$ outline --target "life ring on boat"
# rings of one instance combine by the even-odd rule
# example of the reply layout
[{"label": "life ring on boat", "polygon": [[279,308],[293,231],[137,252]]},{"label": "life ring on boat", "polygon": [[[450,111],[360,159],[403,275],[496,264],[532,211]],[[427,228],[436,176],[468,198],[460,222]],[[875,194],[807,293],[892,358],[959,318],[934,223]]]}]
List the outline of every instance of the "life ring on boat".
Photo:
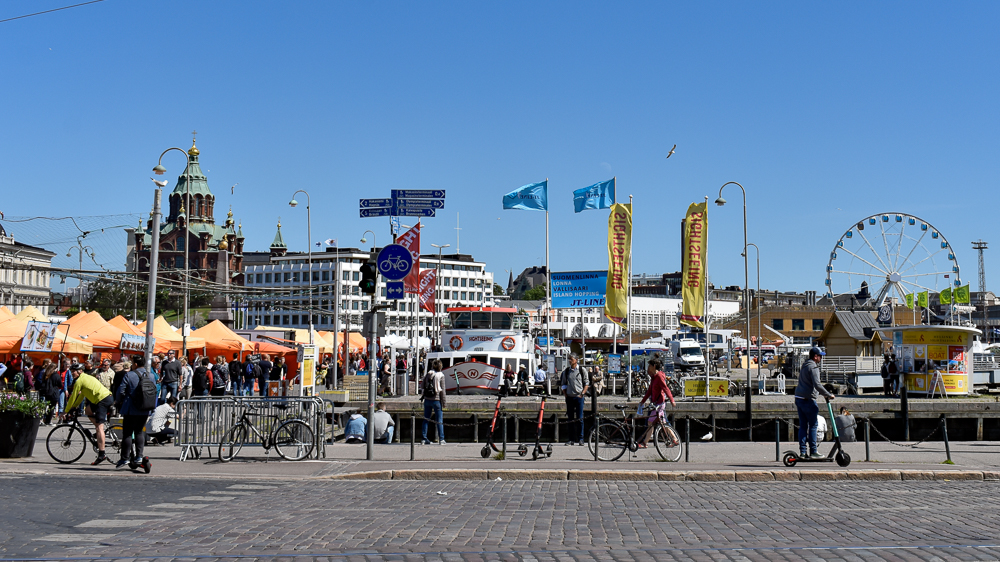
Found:
[{"label": "life ring on boat", "polygon": [[515,346],[515,341],[513,337],[507,336],[502,339],[501,345],[505,351],[512,351]]},{"label": "life ring on boat", "polygon": [[460,350],[464,344],[463,340],[460,336],[456,335],[449,340],[449,344],[452,350]]}]

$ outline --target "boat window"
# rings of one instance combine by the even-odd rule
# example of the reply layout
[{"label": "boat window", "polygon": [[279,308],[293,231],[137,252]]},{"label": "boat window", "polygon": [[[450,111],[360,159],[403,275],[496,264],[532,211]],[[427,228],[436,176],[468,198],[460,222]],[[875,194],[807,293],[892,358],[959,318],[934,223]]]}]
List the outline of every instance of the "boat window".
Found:
[{"label": "boat window", "polygon": [[469,312],[459,312],[457,313],[452,313],[452,327],[456,329],[471,329],[471,317]]},{"label": "boat window", "polygon": [[488,363],[488,356],[486,355],[471,355],[469,359],[470,361],[474,361],[484,363]]},{"label": "boat window", "polygon": [[496,329],[505,329],[503,330],[511,329],[512,323],[511,319],[511,315],[507,313],[493,313],[493,328]]},{"label": "boat window", "polygon": [[522,316],[518,316],[514,318],[513,329],[521,331],[525,331],[529,329],[529,324],[527,318]]},{"label": "boat window", "polygon": [[473,329],[490,329],[490,313],[486,312],[473,312],[472,315],[472,321],[471,319]]},{"label": "boat window", "polygon": [[442,369],[450,368],[451,364],[451,358],[449,357],[442,357],[444,358],[440,358],[442,365]]},{"label": "boat window", "polygon": [[491,357],[489,361],[489,364],[495,367],[502,369],[503,367],[503,359],[499,357]]},{"label": "boat window", "polygon": [[523,367],[526,371],[530,373],[530,367],[529,362],[527,359],[523,359],[519,361],[520,367]]}]

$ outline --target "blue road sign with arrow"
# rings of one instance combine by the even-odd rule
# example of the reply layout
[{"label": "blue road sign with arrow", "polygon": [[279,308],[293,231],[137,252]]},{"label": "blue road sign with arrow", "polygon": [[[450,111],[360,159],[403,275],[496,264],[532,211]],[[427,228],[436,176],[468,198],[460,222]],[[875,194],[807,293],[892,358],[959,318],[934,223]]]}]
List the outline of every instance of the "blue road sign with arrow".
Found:
[{"label": "blue road sign with arrow", "polygon": [[405,278],[410,271],[413,265],[413,260],[412,255],[409,250],[398,244],[391,244],[386,246],[379,252],[377,260],[378,272],[388,280],[395,281],[399,281]]},{"label": "blue road sign with arrow", "polygon": [[422,209],[420,208],[443,209],[444,207],[444,200],[440,199],[392,199],[392,205],[400,207],[404,207]]},{"label": "blue road sign with arrow", "polygon": [[360,218],[366,218],[387,216],[391,216],[390,209],[388,208],[363,208],[359,210],[360,212]]},{"label": "blue road sign with arrow", "polygon": [[386,298],[396,300],[405,298],[404,285],[404,281],[391,281],[386,283]]},{"label": "blue road sign with arrow", "polygon": [[441,199],[445,198],[445,190],[397,190],[393,189],[391,193],[393,199],[419,198],[428,199]]},{"label": "blue road sign with arrow", "polygon": [[392,216],[403,216],[426,217],[436,217],[435,209],[431,208],[415,208],[411,207],[394,205],[389,209],[384,210],[389,211]]},{"label": "blue road sign with arrow", "polygon": [[380,198],[376,199],[360,199],[360,208],[368,208],[389,207],[393,202],[393,200],[389,198]]}]

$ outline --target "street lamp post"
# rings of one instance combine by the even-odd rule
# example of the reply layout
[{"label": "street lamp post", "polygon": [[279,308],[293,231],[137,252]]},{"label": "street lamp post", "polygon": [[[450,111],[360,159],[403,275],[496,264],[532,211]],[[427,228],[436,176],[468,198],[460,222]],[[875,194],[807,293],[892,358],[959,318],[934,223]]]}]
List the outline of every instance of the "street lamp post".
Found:
[{"label": "street lamp post", "polygon": [[148,284],[146,332],[144,362],[148,373],[151,368],[151,361],[153,353],[153,338],[152,334],[155,315],[157,271],[158,265],[158,255],[160,232],[161,208],[161,195],[162,189],[158,185],[155,190],[152,223],[152,236],[149,261],[150,273]]},{"label": "street lamp post", "polygon": [[762,334],[760,308],[760,275],[759,264],[760,260],[759,247],[754,243],[748,243],[747,246],[754,246],[756,255],[756,263],[757,281],[755,297],[756,305],[757,327],[758,329],[756,337],[757,347],[757,377],[760,381],[762,359],[761,344]]},{"label": "street lamp post", "polygon": [[[747,235],[746,193],[745,188],[738,182],[731,181],[724,184],[720,187],[719,195],[715,202],[719,206],[725,205],[726,201],[722,196],[722,192],[725,187],[731,184],[739,186],[743,195],[743,219],[744,247],[743,251],[745,279],[744,290],[744,304],[746,320],[746,329],[745,336],[747,343],[747,348],[749,351],[750,312],[748,298],[749,294],[748,287],[748,270]],[[750,369],[748,364],[745,395],[745,409],[749,428],[748,433],[748,437],[752,442],[752,420],[751,381]]]},{"label": "street lamp post", "polygon": [[[190,222],[192,211],[190,205],[190,192],[191,184],[189,158],[193,152],[197,154],[193,141],[191,152],[180,148],[172,147],[163,151],[158,159],[158,163],[153,169],[154,175],[164,175],[167,170],[162,164],[162,157],[170,151],[178,151],[184,154],[186,162],[184,171],[185,181],[185,196],[184,209],[186,214],[183,237],[184,241],[184,293],[183,324],[181,329],[182,341],[182,357],[187,357],[187,340],[189,328],[190,265],[189,259],[190,234]],[[155,287],[155,278],[156,258],[150,261],[152,282]],[[159,237],[159,223],[154,221],[155,236],[157,241]],[[161,196],[157,195],[156,205],[158,209]],[[154,246],[153,251],[158,252],[158,247]],[[151,327],[152,320],[148,323]]]},{"label": "street lamp post", "polygon": [[[371,299],[371,313],[373,317],[371,323],[372,329],[369,334],[369,358],[367,366],[368,370],[368,404],[367,419],[369,428],[374,428],[374,406],[376,395],[376,386],[374,377],[378,376],[377,361],[377,347],[375,339],[377,332],[376,324],[377,320],[377,312],[376,305],[378,293],[378,285],[376,281],[375,291]],[[374,444],[374,431],[367,431],[366,446],[366,460],[373,460]],[[373,237],[372,254],[377,249],[376,234],[371,230],[366,230],[360,241],[364,245],[367,241],[364,234],[371,233]]]},{"label": "street lamp post", "polygon": [[434,313],[437,326],[437,337],[439,349],[443,350],[443,343],[441,340],[441,333],[442,329],[441,318],[438,312],[439,308],[438,299],[439,293],[438,289],[440,285],[440,272],[442,257],[442,249],[450,247],[450,244],[441,245],[431,244],[431,246],[437,248],[439,253],[439,257],[436,268],[435,283],[435,306]]},{"label": "street lamp post", "polygon": [[308,192],[304,190],[297,190],[293,195],[288,206],[295,208],[298,204],[294,197],[299,193],[304,193],[307,198],[307,245],[308,281],[309,292],[308,299],[308,312],[309,342],[310,346],[314,346],[313,323],[313,293],[312,276],[313,278],[311,255],[312,251],[311,234],[311,208],[310,196]]},{"label": "street lamp post", "polygon": [[[94,254],[94,251],[92,247],[88,246],[77,246],[75,247],[71,247],[67,252],[66,257],[71,257],[72,250],[75,249],[78,251],[79,263],[79,267],[78,271],[82,272],[82,257],[86,253],[93,258]],[[82,285],[83,283],[82,274],[79,280],[77,295],[77,303],[81,311],[82,309]]]},{"label": "street lamp post", "polygon": [[134,283],[134,296],[133,317],[133,321],[138,321],[137,304],[137,298],[139,282],[139,276],[138,274],[141,260],[147,260],[147,267],[150,262],[149,258],[144,256],[140,257],[135,260],[134,271],[135,276]]}]

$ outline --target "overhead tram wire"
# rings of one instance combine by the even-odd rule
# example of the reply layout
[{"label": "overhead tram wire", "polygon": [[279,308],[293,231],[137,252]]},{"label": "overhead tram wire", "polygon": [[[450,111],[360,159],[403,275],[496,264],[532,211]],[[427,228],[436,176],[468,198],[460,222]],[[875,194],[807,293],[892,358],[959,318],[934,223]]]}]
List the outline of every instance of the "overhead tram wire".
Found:
[{"label": "overhead tram wire", "polygon": [[2,23],[22,19],[34,16],[41,15],[73,8],[105,1],[103,0],[90,0],[90,1],[62,7],[14,17],[0,20],[0,23]]}]

